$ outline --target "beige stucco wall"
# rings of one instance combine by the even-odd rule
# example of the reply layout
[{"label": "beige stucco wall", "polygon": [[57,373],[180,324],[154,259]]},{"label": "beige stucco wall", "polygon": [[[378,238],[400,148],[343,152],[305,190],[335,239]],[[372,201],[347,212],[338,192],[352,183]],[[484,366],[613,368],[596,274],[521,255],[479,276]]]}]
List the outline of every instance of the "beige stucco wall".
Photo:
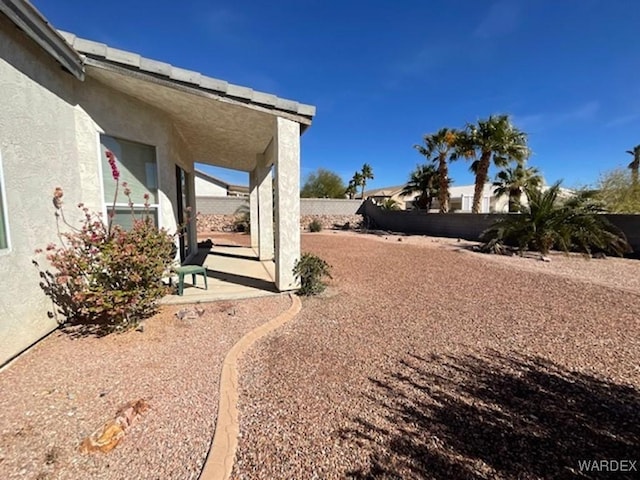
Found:
[{"label": "beige stucco wall", "polygon": [[[46,316],[52,306],[40,288],[37,271],[31,263],[35,249],[57,240],[51,197],[54,188],[60,186],[64,189],[66,210],[70,220],[78,220],[75,204],[83,202],[92,209],[103,209],[99,167],[100,163],[99,134],[103,132],[109,135],[156,146],[161,213],[160,224],[170,230],[175,229],[175,163],[192,173],[193,165],[188,149],[168,118],[158,110],[114,91],[89,78],[82,83],[67,73],[2,16],[0,16],[0,152],[4,173],[11,249],[0,252],[0,364],[18,353],[56,327],[56,322]],[[190,175],[194,197],[193,175]],[[191,239],[195,242],[195,228]]]},{"label": "beige stucco wall", "polygon": [[203,178],[196,176],[195,179],[195,184],[196,196],[207,197],[211,196],[218,197],[227,197],[227,190],[226,188],[211,182]]}]

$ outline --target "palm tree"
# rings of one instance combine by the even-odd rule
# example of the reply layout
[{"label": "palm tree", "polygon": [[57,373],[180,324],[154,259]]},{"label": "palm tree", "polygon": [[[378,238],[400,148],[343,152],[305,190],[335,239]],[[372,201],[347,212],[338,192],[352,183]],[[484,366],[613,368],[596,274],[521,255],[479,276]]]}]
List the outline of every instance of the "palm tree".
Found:
[{"label": "palm tree", "polygon": [[411,172],[409,180],[400,193],[403,195],[410,195],[416,192],[420,193],[415,198],[416,205],[420,208],[429,211],[434,197],[438,196],[438,187],[439,183],[438,172],[433,164],[427,164],[423,165],[418,165],[415,170]]},{"label": "palm tree", "polygon": [[[349,186],[353,185],[354,190],[355,188],[356,190],[358,186],[363,186],[362,193],[362,198],[364,201],[364,194],[363,177],[361,173],[361,172],[356,171],[353,176],[349,183]],[[355,193],[354,191],[354,195],[355,197]]]},{"label": "palm tree", "polygon": [[383,200],[384,201],[380,204],[380,208],[384,210],[388,210],[395,211],[400,210],[400,206],[397,200],[396,200],[392,198],[387,198]]},{"label": "palm tree", "polygon": [[476,176],[472,212],[479,213],[482,195],[485,185],[488,180],[488,172],[492,161],[498,167],[506,167],[510,161],[517,161],[522,162],[528,158],[530,152],[527,146],[527,135],[512,125],[508,115],[491,116],[486,120],[478,120],[477,124],[467,124],[464,133],[458,136],[457,145],[458,154],[473,160],[470,169]]},{"label": "palm tree", "polygon": [[500,252],[505,249],[505,244],[515,244],[521,253],[527,250],[535,250],[545,255],[554,247],[566,251],[575,250],[590,254],[593,249],[620,255],[632,251],[623,233],[615,227],[601,214],[603,210],[593,199],[593,192],[584,192],[565,202],[559,202],[560,182],[545,190],[529,186],[524,189],[529,201],[528,206],[519,206],[520,214],[506,216],[497,221],[480,236],[483,243],[482,250],[490,252]]},{"label": "palm tree", "polygon": [[632,181],[632,187],[635,192],[638,187],[639,181],[640,159],[640,145],[636,145],[632,150],[629,150],[626,152],[633,156],[633,160],[628,166],[629,169],[631,169]]},{"label": "palm tree", "polygon": [[507,167],[501,171],[496,175],[496,179],[493,183],[494,189],[494,194],[498,197],[505,195],[509,196],[508,210],[510,213],[517,212],[520,204],[522,194],[524,193],[525,188],[530,187],[537,188],[542,187],[543,179],[538,170],[534,167],[525,167],[523,163],[518,162],[515,167]]},{"label": "palm tree", "polygon": [[364,193],[366,185],[367,180],[372,179],[370,180],[374,179],[374,177],[372,169],[370,165],[366,163],[365,163],[362,168],[362,169],[360,173],[361,177],[362,195],[363,201],[364,199]]},{"label": "palm tree", "polygon": [[349,181],[349,182],[345,192],[349,199],[353,199],[354,198],[356,193],[357,193],[357,186],[353,178]]},{"label": "palm tree", "polygon": [[424,135],[424,146],[420,145],[413,145],[417,150],[429,160],[437,162],[439,183],[438,192],[439,209],[440,213],[447,213],[449,210],[449,181],[447,160],[453,161],[458,158],[457,153],[455,148],[458,135],[456,130],[447,128],[443,128],[435,133]]}]

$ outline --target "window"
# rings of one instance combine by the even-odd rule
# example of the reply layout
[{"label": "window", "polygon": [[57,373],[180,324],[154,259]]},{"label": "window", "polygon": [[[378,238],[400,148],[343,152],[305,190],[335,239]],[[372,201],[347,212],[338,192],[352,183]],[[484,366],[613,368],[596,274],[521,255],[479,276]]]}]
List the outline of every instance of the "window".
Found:
[{"label": "window", "polygon": [[2,167],[2,158],[0,155],[0,251],[5,250],[9,248],[9,240],[7,219],[6,206],[5,187],[3,174]]},{"label": "window", "polygon": [[[116,191],[116,183],[112,176],[111,168],[106,157],[106,149],[112,151],[117,159],[117,166],[120,173],[120,185],[126,181],[131,191],[131,199],[134,205],[134,212],[143,212],[145,202],[144,195],[149,194],[150,213],[156,225],[158,224],[158,211],[159,203],[156,154],[155,147],[101,135],[101,159],[104,193],[104,200],[107,210],[111,209]],[[116,201],[115,216],[113,222],[127,229],[133,225],[127,198],[121,187]]]}]

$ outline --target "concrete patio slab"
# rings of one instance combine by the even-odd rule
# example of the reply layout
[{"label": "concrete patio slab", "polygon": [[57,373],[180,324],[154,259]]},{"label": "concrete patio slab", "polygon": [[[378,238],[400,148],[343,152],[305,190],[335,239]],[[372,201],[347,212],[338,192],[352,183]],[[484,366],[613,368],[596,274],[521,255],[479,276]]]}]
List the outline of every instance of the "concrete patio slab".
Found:
[{"label": "concrete patio slab", "polygon": [[196,286],[192,285],[190,275],[185,276],[184,291],[182,296],[177,295],[168,295],[159,302],[166,305],[175,304],[200,303],[236,299],[249,298],[280,294],[276,289],[274,281],[275,275],[275,265],[273,261],[260,261],[256,250],[252,248],[233,245],[222,244],[216,245],[208,252],[202,252],[205,256],[203,264],[207,269],[208,286],[206,290],[201,276],[196,276]]}]

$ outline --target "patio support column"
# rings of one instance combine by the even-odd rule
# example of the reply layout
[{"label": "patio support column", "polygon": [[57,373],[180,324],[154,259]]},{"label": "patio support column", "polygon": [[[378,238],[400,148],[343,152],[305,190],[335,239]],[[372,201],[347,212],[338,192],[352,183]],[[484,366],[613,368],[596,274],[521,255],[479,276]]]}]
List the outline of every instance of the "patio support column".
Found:
[{"label": "patio support column", "polygon": [[257,165],[249,174],[249,193],[250,215],[250,225],[251,247],[258,250],[259,244],[259,225],[258,202]]},{"label": "patio support column", "polygon": [[259,231],[258,235],[259,255],[259,260],[273,260],[274,256],[273,206],[273,183],[271,171],[271,163],[265,154],[258,154],[257,161],[258,207],[258,215]]},{"label": "patio support column", "polygon": [[300,125],[290,120],[277,117],[274,138],[274,157],[276,185],[276,250],[275,255],[276,279],[276,286],[279,291],[285,291],[299,288],[299,283],[295,278],[292,271],[295,263],[300,257]]}]

